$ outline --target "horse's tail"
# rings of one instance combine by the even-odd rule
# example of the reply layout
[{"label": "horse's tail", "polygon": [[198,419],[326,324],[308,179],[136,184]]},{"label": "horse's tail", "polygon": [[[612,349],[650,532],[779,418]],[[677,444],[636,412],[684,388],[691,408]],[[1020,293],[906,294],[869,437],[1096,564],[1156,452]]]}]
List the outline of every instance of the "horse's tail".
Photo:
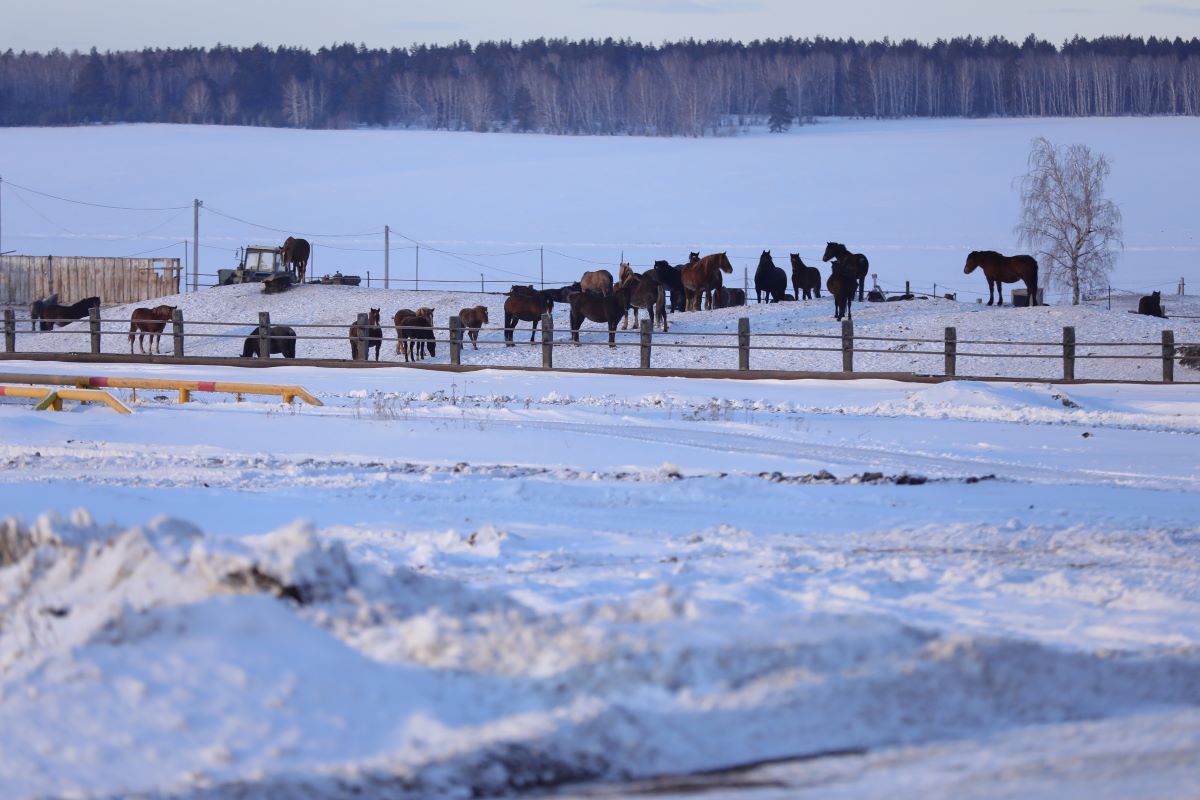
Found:
[{"label": "horse's tail", "polygon": [[1031,256],[1028,259],[1030,275],[1029,279],[1027,283],[1030,294],[1029,304],[1031,307],[1038,305],[1038,277],[1039,267],[1036,259]]}]

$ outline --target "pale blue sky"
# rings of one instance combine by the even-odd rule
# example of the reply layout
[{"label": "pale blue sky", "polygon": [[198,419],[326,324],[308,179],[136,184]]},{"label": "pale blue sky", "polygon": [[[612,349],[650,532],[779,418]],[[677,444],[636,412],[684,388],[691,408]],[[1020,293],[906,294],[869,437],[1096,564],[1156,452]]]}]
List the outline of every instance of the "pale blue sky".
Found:
[{"label": "pale blue sky", "polygon": [[968,0],[922,0],[910,3],[875,0],[828,0],[818,3],[777,0],[440,0],[431,3],[402,0],[125,0],[0,0],[0,49],[127,49],[148,46],[283,44],[313,47],[346,41],[384,47],[426,42],[547,37],[627,37],[651,43],[690,37],[741,39],[795,37],[916,38],[922,41],[965,34],[1002,35],[1019,41],[1031,32],[1057,43],[1073,35],[1125,34],[1192,37],[1200,35],[1200,0],[1145,2],[1135,0],[1006,0],[985,5]]}]

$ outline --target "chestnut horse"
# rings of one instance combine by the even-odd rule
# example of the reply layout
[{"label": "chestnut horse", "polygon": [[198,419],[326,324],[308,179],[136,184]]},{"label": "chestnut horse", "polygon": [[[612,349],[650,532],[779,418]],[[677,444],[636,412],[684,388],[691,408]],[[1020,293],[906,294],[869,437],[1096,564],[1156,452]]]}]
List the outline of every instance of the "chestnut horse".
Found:
[{"label": "chestnut horse", "polygon": [[477,340],[480,328],[485,324],[489,324],[488,312],[487,307],[483,305],[478,305],[471,308],[465,308],[461,309],[458,315],[461,323],[467,331],[474,349],[477,349]]},{"label": "chestnut horse", "polygon": [[572,294],[569,301],[570,307],[570,324],[572,341],[579,345],[579,328],[584,320],[605,323],[609,331],[609,346],[615,348],[615,332],[617,325],[623,318],[629,306],[631,287],[627,284],[621,284],[609,296],[585,291]]},{"label": "chestnut horse", "polygon": [[972,251],[967,257],[964,268],[964,274],[970,274],[978,267],[982,268],[989,285],[989,298],[988,305],[994,305],[993,292],[999,295],[997,305],[1003,305],[1003,291],[1002,284],[1023,281],[1028,289],[1031,307],[1037,305],[1038,265],[1035,259],[1028,255],[1005,256],[995,251]]},{"label": "chestnut horse", "polygon": [[281,249],[281,260],[286,269],[291,270],[294,266],[297,277],[297,282],[301,284],[304,282],[306,268],[310,257],[311,249],[310,243],[306,240],[301,238],[294,238],[289,236],[285,241]]},{"label": "chestnut horse", "polygon": [[796,298],[811,299],[820,299],[821,274],[818,268],[806,266],[798,253],[791,253],[790,258],[792,269],[792,282]]},{"label": "chestnut horse", "polygon": [[147,353],[144,346],[144,338],[149,334],[151,345],[151,352],[154,352],[157,344],[157,352],[161,354],[161,335],[166,323],[172,316],[177,307],[168,305],[159,305],[152,309],[143,307],[135,309],[131,314],[129,337],[130,351],[132,355],[135,335],[137,335],[139,348],[142,353]]},{"label": "chestnut horse", "polygon": [[530,285],[513,285],[507,294],[507,298],[504,304],[504,338],[507,346],[514,346],[513,338],[515,329],[520,321],[532,321],[530,343],[533,343],[542,314],[551,313],[555,302],[553,296],[560,290],[536,290]]},{"label": "chestnut horse", "polygon": [[349,340],[351,348],[351,356],[353,360],[358,360],[360,355],[358,349],[360,330],[365,339],[361,360],[369,360],[369,352],[371,348],[375,347],[375,360],[379,361],[383,333],[380,324],[380,308],[370,308],[368,314],[367,326],[361,329],[357,320],[349,328]]},{"label": "chestnut horse", "polygon": [[682,267],[681,279],[687,295],[687,310],[701,310],[702,300],[707,297],[707,308],[712,309],[712,292],[722,285],[721,272],[732,274],[733,270],[726,253],[722,252],[708,255],[698,259]]},{"label": "chestnut horse", "polygon": [[608,270],[600,269],[602,270],[584,272],[580,280],[582,290],[586,292],[590,291],[605,295],[611,295],[613,291],[614,283],[612,274]]},{"label": "chestnut horse", "polygon": [[864,301],[865,282],[869,269],[869,263],[867,258],[864,254],[850,252],[843,243],[828,242],[821,261],[828,262],[834,259],[842,261],[844,268],[847,264],[854,270],[857,286],[859,303]]}]

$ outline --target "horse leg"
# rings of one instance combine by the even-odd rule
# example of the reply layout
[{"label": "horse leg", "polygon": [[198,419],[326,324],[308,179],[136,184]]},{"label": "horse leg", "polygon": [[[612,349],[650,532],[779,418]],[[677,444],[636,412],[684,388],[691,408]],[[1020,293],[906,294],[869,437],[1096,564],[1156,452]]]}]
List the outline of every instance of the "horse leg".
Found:
[{"label": "horse leg", "polygon": [[129,338],[130,354],[132,355],[134,351],[134,343],[136,327],[134,324],[131,324],[130,330],[128,338]]},{"label": "horse leg", "polygon": [[531,325],[531,332],[530,343],[532,346],[535,342],[535,339],[538,327],[538,322],[539,322],[536,318]]},{"label": "horse leg", "polygon": [[401,329],[398,324],[396,327],[397,342],[396,343],[396,354],[400,354],[402,351],[402,333]]},{"label": "horse leg", "polygon": [[989,293],[989,300],[987,305],[991,306],[994,305],[994,286],[993,282],[989,277],[988,281]]},{"label": "horse leg", "polygon": [[1003,306],[1003,284],[998,279],[995,283],[996,287],[997,301],[997,306]]}]

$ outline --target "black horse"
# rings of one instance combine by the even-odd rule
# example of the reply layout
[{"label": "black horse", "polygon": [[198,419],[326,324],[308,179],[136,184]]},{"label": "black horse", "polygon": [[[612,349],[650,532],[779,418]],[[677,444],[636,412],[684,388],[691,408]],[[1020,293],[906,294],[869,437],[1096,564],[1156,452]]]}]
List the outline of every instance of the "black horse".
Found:
[{"label": "black horse", "polygon": [[779,302],[785,299],[787,284],[787,277],[785,272],[774,264],[769,250],[763,250],[754,278],[756,294],[756,302],[763,303],[762,297],[765,292],[768,297],[767,302]]},{"label": "black horse", "polygon": [[835,259],[832,264],[832,272],[826,283],[827,288],[835,300],[835,319],[840,321],[844,315],[852,319],[851,307],[857,283],[858,283],[857,272],[852,260],[839,260]]},{"label": "black horse", "polygon": [[854,270],[858,291],[858,302],[864,302],[865,282],[869,269],[869,262],[865,255],[857,253],[851,253],[844,244],[829,241],[821,261],[828,262],[834,259],[841,260],[845,264],[849,264]]},{"label": "black horse", "polygon": [[[68,305],[61,305],[55,301],[49,303],[42,301],[39,318],[41,331],[51,331],[56,324],[61,327],[87,316],[92,308],[100,308],[100,297],[90,297]],[[31,307],[31,315],[34,308]]]},{"label": "black horse", "polygon": [[685,310],[685,293],[682,282],[681,269],[664,260],[656,260],[652,270],[658,282],[670,296],[670,311],[675,312]]},{"label": "black horse", "polygon": [[[268,333],[269,354],[280,354],[287,359],[294,359],[296,355],[296,346],[297,334],[293,328],[286,326],[270,326]],[[242,358],[260,357],[259,336],[257,332],[245,338],[242,354]]]},{"label": "black horse", "polygon": [[798,254],[792,253],[790,257],[792,272],[792,281],[796,299],[820,299],[821,274],[819,269],[815,267],[810,267],[805,264]]}]

